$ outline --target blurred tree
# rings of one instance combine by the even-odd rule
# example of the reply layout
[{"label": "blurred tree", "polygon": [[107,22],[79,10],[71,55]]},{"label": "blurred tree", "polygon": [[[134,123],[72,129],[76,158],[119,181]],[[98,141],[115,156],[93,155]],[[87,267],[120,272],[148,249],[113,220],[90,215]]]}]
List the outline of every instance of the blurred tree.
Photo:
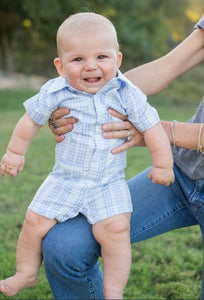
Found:
[{"label": "blurred tree", "polygon": [[6,70],[9,72],[13,71],[15,69],[14,62],[13,52],[14,44],[14,37],[17,33],[20,26],[21,27],[22,9],[21,0],[16,0],[15,2],[11,1],[1,0],[0,3],[0,57],[1,69]]},{"label": "blurred tree", "polygon": [[56,47],[55,42],[57,29],[63,20],[69,15],[81,11],[92,11],[102,14],[110,19],[116,27],[122,52],[124,53],[124,57],[123,70],[153,59],[167,52],[173,46],[180,41],[190,32],[195,21],[199,18],[204,7],[203,0],[136,0],[131,1],[127,0],[120,1],[116,0],[49,0],[18,0],[12,1],[4,0],[0,0],[0,68],[9,71],[18,71],[30,73],[36,73],[51,76],[56,72],[52,63],[51,63],[56,54]]}]

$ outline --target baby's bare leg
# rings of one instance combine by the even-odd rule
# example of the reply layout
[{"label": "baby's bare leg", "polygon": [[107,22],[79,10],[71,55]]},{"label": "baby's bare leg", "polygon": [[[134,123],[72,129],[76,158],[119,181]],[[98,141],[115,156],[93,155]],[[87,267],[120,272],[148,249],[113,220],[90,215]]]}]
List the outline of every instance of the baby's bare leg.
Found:
[{"label": "baby's bare leg", "polygon": [[104,293],[105,299],[123,299],[123,291],[125,286],[127,282],[130,271],[131,265],[131,259],[130,230],[130,213],[123,213],[115,216],[101,221],[94,225],[93,226],[93,233],[96,239],[101,245],[102,251],[102,255],[104,270],[104,277],[103,281],[104,287]]},{"label": "baby's bare leg", "polygon": [[41,246],[42,240],[49,230],[56,224],[55,220],[48,219],[37,214],[29,210],[27,210],[26,216],[21,233],[20,234],[17,247],[16,260],[16,275],[0,281],[0,291],[6,296],[13,296],[21,290],[33,286],[37,283],[39,270],[42,260]]}]

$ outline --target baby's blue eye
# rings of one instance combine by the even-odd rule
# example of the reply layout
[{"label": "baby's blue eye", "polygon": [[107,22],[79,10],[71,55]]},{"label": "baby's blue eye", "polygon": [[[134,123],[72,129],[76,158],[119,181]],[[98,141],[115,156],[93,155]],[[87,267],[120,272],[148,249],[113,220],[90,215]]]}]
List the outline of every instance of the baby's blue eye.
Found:
[{"label": "baby's blue eye", "polygon": [[104,55],[100,55],[99,54],[98,59],[105,59],[107,57]]},{"label": "baby's blue eye", "polygon": [[73,60],[79,62],[82,61],[82,58],[80,57],[78,57]]}]

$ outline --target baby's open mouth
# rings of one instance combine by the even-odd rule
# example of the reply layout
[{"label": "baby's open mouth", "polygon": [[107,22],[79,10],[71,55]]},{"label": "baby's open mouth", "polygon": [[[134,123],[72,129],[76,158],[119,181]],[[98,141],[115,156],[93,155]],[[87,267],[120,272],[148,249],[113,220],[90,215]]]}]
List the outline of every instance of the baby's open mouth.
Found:
[{"label": "baby's open mouth", "polygon": [[85,78],[84,80],[89,83],[96,83],[100,81],[101,79],[101,77],[95,77],[91,78]]}]

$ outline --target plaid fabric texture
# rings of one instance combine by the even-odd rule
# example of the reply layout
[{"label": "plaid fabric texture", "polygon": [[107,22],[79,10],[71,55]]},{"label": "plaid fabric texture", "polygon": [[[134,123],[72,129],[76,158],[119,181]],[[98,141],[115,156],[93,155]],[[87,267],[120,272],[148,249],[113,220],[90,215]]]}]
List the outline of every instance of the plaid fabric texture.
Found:
[{"label": "plaid fabric texture", "polygon": [[102,124],[110,122],[122,121],[114,117],[110,116],[107,110],[109,108],[113,108],[123,114],[128,115],[128,119],[141,131],[147,130],[153,126],[160,120],[156,110],[148,104],[146,97],[141,91],[131,83],[118,71],[117,77],[113,78],[101,89],[95,94],[89,94],[72,88],[64,78],[60,77],[50,80],[43,86],[38,94],[24,102],[24,106],[27,112],[36,123],[43,125],[47,122],[52,112],[60,107],[67,107],[72,110],[69,116],[77,117],[78,121],[73,130],[67,134],[63,142],[57,145],[55,151],[55,166],[52,173],[48,177],[37,192],[29,208],[39,214],[49,218],[55,218],[60,222],[73,217],[80,213],[84,213],[91,224],[116,214],[133,210],[127,185],[124,179],[124,170],[126,166],[126,152],[113,155],[110,150],[123,143],[125,139],[104,139],[102,136]]}]

